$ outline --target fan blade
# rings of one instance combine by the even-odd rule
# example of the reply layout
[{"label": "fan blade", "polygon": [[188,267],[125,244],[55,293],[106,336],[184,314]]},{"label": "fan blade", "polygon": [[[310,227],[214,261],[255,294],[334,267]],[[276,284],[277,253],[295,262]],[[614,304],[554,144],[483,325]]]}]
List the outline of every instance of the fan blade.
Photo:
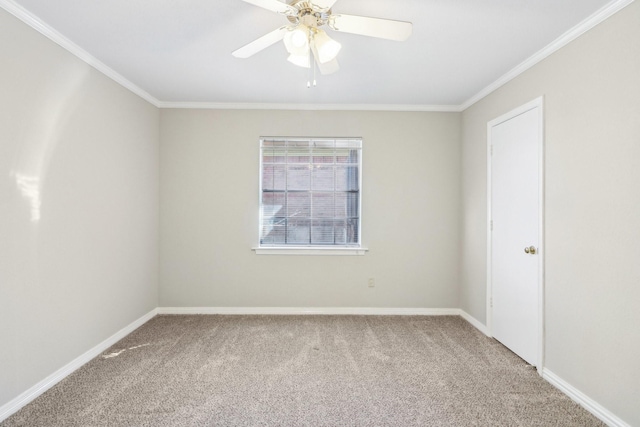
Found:
[{"label": "fan blade", "polygon": [[287,30],[287,26],[283,26],[238,49],[232,53],[233,56],[239,58],[247,58],[272,45],[283,39]]},{"label": "fan blade", "polygon": [[320,8],[324,9],[328,9],[332,7],[336,2],[338,0],[312,0],[312,4],[317,6]]},{"label": "fan blade", "polygon": [[349,15],[339,14],[341,15],[332,15],[330,22],[330,27],[337,31],[362,35],[398,41],[404,41],[412,34],[412,23],[408,22],[383,19]]},{"label": "fan blade", "polygon": [[323,64],[319,60],[319,56],[315,45],[312,45],[311,49],[315,59],[315,63],[316,63],[322,75],[326,75],[334,73],[339,70],[339,65],[337,59],[334,59]]},{"label": "fan blade", "polygon": [[243,0],[243,1],[268,10],[279,13],[287,15],[291,15],[296,16],[298,12],[297,9],[287,4],[277,0]]}]

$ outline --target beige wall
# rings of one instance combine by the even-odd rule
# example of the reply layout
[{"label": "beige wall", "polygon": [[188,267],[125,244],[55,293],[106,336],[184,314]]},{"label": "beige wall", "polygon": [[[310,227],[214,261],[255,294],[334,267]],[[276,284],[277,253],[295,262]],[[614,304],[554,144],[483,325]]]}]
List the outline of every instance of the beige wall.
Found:
[{"label": "beige wall", "polygon": [[545,97],[546,237],[546,368],[574,386],[632,425],[640,425],[640,368],[640,308],[640,154],[640,2],[635,2],[623,10],[463,113],[463,213],[461,307],[481,321],[485,321],[486,236],[486,122],[540,95]]},{"label": "beige wall", "polygon": [[46,377],[157,306],[158,174],[159,157],[158,150],[159,113],[157,109],[126,90],[4,11],[0,10],[0,149],[0,407]]},{"label": "beige wall", "polygon": [[[460,138],[460,114],[449,113],[163,110],[161,114],[161,306],[298,307],[383,307],[454,308],[458,306]],[[259,136],[363,136],[363,200],[362,241],[369,251],[365,256],[287,256],[257,255],[250,249],[258,243],[258,200]],[[376,278],[376,288],[367,288],[368,277]]]},{"label": "beige wall", "polygon": [[[463,113],[157,110],[1,10],[0,48],[0,262],[0,406],[156,306],[413,307],[421,308],[460,307],[482,322],[485,318],[486,208],[486,122],[540,95],[545,95],[546,137],[546,367],[632,425],[640,425],[636,402],[640,400],[639,340],[640,262],[640,119],[640,3],[636,2]],[[258,186],[258,137],[263,136],[363,136],[363,242],[371,251],[363,257],[257,256],[249,249],[257,244]],[[376,288],[367,288],[368,277],[376,278]],[[158,280],[158,238],[162,263]]]}]

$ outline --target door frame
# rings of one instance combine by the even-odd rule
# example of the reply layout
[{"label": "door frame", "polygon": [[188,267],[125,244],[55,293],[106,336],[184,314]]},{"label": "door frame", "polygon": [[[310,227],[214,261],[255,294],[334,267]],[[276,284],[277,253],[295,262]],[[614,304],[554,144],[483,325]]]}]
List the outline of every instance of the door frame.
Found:
[{"label": "door frame", "polygon": [[544,338],[545,334],[544,325],[544,258],[545,254],[544,239],[544,138],[545,131],[544,126],[544,98],[541,96],[492,120],[487,123],[487,261],[486,304],[486,323],[488,335],[493,338],[492,327],[492,207],[492,128],[497,125],[533,109],[538,108],[538,115],[539,137],[538,143],[539,185],[538,197],[539,211],[539,219],[538,230],[539,234],[538,255],[538,338],[537,346],[538,362],[537,371],[541,376],[544,364]]}]

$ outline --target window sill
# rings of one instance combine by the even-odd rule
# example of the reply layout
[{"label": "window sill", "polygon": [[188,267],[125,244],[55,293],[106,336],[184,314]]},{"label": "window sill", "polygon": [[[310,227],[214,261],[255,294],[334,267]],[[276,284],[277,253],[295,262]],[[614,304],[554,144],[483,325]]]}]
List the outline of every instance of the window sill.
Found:
[{"label": "window sill", "polygon": [[255,247],[251,249],[258,255],[293,255],[336,256],[364,256],[368,249],[363,247],[357,248],[339,247],[341,248],[331,247]]}]

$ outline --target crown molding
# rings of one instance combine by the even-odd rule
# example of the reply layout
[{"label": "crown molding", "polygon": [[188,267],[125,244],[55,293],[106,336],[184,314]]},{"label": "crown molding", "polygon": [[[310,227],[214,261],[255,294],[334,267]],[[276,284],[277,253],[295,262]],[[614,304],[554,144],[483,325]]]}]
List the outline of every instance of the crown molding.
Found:
[{"label": "crown molding", "polygon": [[463,111],[526,71],[560,49],[627,6],[634,2],[634,0],[614,0],[574,27],[562,35],[550,44],[514,68],[459,106],[459,111]]},{"label": "crown molding", "polygon": [[120,85],[157,107],[160,101],[106,65],[86,51],[71,41],[63,35],[26,9],[16,3],[12,0],[0,0],[0,6],[8,12],[51,40],[106,76],[110,78]]},{"label": "crown molding", "polygon": [[460,112],[460,106],[452,105],[387,104],[301,104],[279,103],[224,103],[202,102],[159,102],[158,107],[164,109],[201,109],[224,110],[295,110],[318,111],[370,111],[425,112]]},{"label": "crown molding", "polygon": [[27,10],[12,0],[0,0],[0,7],[19,19],[119,84],[158,108],[165,109],[202,109],[225,110],[295,110],[318,111],[377,111],[400,112],[462,112],[543,60],[583,34],[635,1],[636,0],[614,0],[571,29],[547,46],[511,70],[460,105],[383,104],[300,104],[278,103],[227,103],[205,102],[171,102],[159,100],[115,71],[81,48]]}]

